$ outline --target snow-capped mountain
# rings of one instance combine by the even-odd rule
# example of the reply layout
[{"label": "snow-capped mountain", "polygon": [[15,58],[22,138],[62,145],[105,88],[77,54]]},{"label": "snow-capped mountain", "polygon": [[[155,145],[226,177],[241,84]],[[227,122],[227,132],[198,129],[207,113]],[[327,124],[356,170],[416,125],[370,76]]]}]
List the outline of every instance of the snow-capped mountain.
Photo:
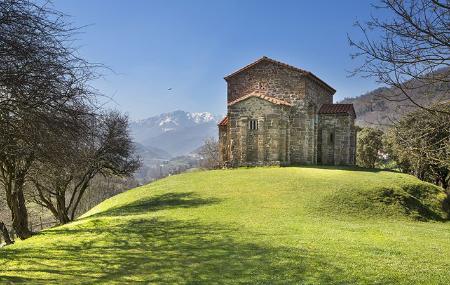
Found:
[{"label": "snow-capped mountain", "polygon": [[130,125],[132,134],[136,142],[148,148],[157,148],[163,150],[173,156],[186,154],[201,146],[205,138],[210,137],[217,137],[217,123],[220,117],[207,112],[187,112],[179,110],[173,112],[160,114],[160,115],[133,122]]},{"label": "snow-capped mountain", "polygon": [[211,121],[217,122],[217,117],[212,114],[208,112],[195,112],[191,113],[187,113],[188,117],[190,117],[196,124],[202,123],[212,122]]}]

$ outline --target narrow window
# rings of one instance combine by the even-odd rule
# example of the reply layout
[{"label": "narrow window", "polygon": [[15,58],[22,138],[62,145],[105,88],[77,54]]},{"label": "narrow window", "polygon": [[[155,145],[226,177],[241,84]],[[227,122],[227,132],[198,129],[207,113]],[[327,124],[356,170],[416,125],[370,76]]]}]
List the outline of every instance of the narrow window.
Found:
[{"label": "narrow window", "polygon": [[252,130],[257,130],[258,128],[258,121],[256,120],[250,120],[249,123],[249,129]]},{"label": "narrow window", "polygon": [[330,143],[334,143],[334,135],[332,132],[330,135],[329,141]]}]

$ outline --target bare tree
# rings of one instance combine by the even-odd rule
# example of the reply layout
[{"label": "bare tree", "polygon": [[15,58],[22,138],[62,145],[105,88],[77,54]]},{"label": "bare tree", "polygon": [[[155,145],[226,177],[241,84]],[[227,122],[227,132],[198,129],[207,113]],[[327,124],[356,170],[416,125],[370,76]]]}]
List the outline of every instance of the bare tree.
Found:
[{"label": "bare tree", "polygon": [[45,143],[47,135],[52,132],[58,133],[62,131],[77,130],[78,117],[83,116],[85,111],[92,109],[81,107],[85,105],[92,105],[92,95],[95,91],[86,83],[95,77],[94,67],[76,55],[76,51],[71,45],[72,35],[77,31],[65,22],[64,15],[54,10],[46,3],[39,5],[27,0],[5,0],[0,2],[0,181],[5,191],[7,204],[11,212],[13,229],[22,240],[32,235],[28,225],[28,215],[26,207],[24,191],[27,175],[40,153],[46,149]]},{"label": "bare tree", "polygon": [[213,138],[206,138],[203,145],[200,149],[199,153],[202,157],[201,166],[208,169],[213,169],[218,167],[220,163],[219,156],[219,145],[217,140]]},{"label": "bare tree", "polygon": [[[429,86],[448,92],[450,77],[450,6],[448,0],[381,0],[379,5],[374,5],[375,9],[387,12],[387,16],[380,17],[372,16],[370,21],[363,23],[354,23],[362,33],[362,40],[356,40],[349,37],[350,45],[356,48],[356,52],[352,53],[352,57],[362,59],[362,64],[352,72],[367,77],[375,77],[378,82],[394,88],[390,94],[383,93],[383,99],[399,102],[406,101],[417,107],[428,110],[432,108],[415,99],[412,93],[416,90]],[[438,112],[446,112],[439,109]]]},{"label": "bare tree", "polygon": [[55,147],[46,158],[40,160],[35,166],[31,179],[35,187],[36,194],[35,199],[36,203],[45,207],[51,211],[60,224],[64,224],[74,219],[79,205],[93,178],[98,175],[107,176],[128,176],[134,173],[140,166],[140,161],[134,154],[134,146],[129,134],[127,117],[115,112],[111,112],[98,118],[92,119],[86,134],[79,137],[72,137],[72,140],[63,139],[52,143]]}]

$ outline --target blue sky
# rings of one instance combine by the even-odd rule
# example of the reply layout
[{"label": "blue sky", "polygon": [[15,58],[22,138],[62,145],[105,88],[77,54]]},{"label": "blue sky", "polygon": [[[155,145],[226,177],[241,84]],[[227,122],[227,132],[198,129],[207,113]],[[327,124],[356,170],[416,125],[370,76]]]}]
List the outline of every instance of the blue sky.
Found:
[{"label": "blue sky", "polygon": [[110,106],[129,114],[132,119],[140,119],[161,113],[179,109],[189,111],[208,111],[220,114],[226,113],[226,86],[224,76],[264,55],[313,72],[336,89],[335,101],[348,97],[354,97],[378,87],[372,79],[348,78],[348,73],[357,63],[350,58],[350,48],[347,41],[347,34],[358,34],[353,24],[356,20],[367,20],[373,10],[370,5],[371,1],[354,0],[330,1],[275,1],[231,0],[227,1],[173,0],[149,1],[139,0],[128,1],[122,0],[54,0],[55,8],[71,16],[70,20],[77,26],[86,26],[77,37],[81,55],[93,62],[102,62],[115,72],[104,71],[104,77],[93,84],[101,91],[114,99]]}]

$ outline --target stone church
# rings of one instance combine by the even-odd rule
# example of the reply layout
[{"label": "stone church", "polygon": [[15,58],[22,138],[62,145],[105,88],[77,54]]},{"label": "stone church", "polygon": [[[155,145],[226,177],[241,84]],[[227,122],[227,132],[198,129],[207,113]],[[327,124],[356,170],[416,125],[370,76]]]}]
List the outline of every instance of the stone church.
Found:
[{"label": "stone church", "polygon": [[354,165],[356,147],[355,112],[352,104],[333,104],[333,96],[336,91],[332,87],[310,72],[263,56],[258,60],[225,77],[227,84],[227,116],[218,124],[219,132],[220,158],[223,164],[227,166],[278,165],[305,164],[343,165]]}]

